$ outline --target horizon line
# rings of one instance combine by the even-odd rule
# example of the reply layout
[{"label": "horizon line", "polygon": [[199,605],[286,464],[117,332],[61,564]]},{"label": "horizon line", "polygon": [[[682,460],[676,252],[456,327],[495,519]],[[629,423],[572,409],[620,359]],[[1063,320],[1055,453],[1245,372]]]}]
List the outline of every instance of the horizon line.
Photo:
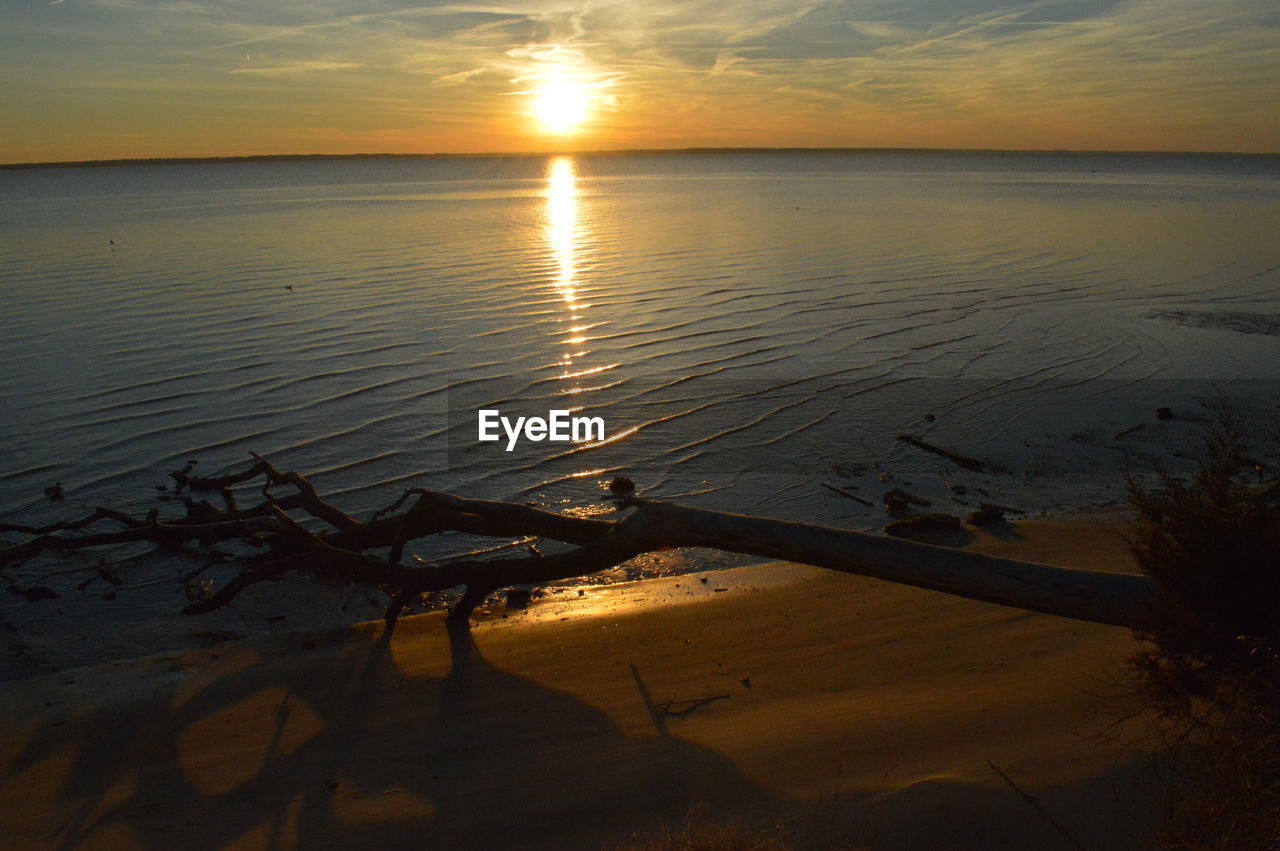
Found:
[{"label": "horizon line", "polygon": [[0,163],[0,170],[119,166],[128,165],[160,165],[376,159],[432,159],[525,158],[567,156],[623,156],[632,155],[825,153],[834,154],[1000,154],[1023,155],[1190,156],[1268,158],[1280,157],[1280,152],[1199,151],[1191,150],[1043,149],[979,148],[785,146],[772,147],[696,146],[698,147],[567,150],[542,152],[522,151],[402,153],[376,152],[323,154],[315,153],[153,157]]}]

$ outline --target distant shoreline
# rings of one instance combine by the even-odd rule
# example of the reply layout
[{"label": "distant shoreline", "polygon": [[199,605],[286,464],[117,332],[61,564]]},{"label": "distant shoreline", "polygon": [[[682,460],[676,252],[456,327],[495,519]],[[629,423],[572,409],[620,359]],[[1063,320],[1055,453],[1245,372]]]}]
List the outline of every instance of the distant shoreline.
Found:
[{"label": "distant shoreline", "polygon": [[1131,157],[1156,158],[1192,157],[1280,160],[1280,153],[1209,152],[1195,151],[1134,151],[1043,149],[979,149],[866,147],[860,148],[830,147],[795,147],[773,148],[747,147],[690,147],[669,149],[569,150],[553,152],[418,153],[280,154],[204,157],[163,157],[17,163],[0,163],[0,170],[15,170],[156,165],[363,160],[418,160],[540,158],[558,156],[606,157],[623,156],[661,156],[723,154],[744,155],[811,154],[912,155],[1030,156]]}]

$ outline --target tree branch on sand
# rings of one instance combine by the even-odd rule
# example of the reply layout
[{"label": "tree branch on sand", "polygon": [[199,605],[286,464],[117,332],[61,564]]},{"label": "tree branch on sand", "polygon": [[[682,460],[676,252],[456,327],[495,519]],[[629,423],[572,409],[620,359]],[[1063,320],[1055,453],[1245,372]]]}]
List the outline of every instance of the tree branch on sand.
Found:
[{"label": "tree branch on sand", "polygon": [[[307,571],[395,589],[387,619],[394,621],[405,601],[418,594],[465,586],[465,592],[450,612],[450,619],[463,622],[492,591],[514,585],[535,584],[588,575],[654,550],[693,546],[798,562],[1014,607],[1138,629],[1148,623],[1157,588],[1149,577],[1106,573],[1015,561],[903,540],[821,526],[689,507],[630,496],[613,498],[622,514],[618,519],[573,517],[514,503],[470,499],[423,489],[410,489],[362,522],[325,500],[302,474],[280,471],[256,454],[254,464],[242,472],[206,479],[193,474],[194,462],[171,474],[189,513],[179,521],[161,521],[154,510],[143,520],[101,507],[80,520],[37,527],[0,523],[0,532],[24,533],[29,539],[0,550],[0,569],[14,568],[47,550],[66,552],[143,540],[165,547],[238,541],[263,548],[265,552],[244,558],[242,571],[207,598],[190,603],[183,613],[197,615],[220,609],[255,584],[292,571]],[[412,566],[401,563],[405,546],[414,540],[450,531],[502,538],[542,538],[574,546],[563,553],[495,557],[486,549],[442,562]],[[261,479],[262,502],[248,509],[238,508],[231,487]],[[325,524],[326,531],[311,532],[289,515],[298,510]],[[224,507],[182,496],[182,491],[220,493]],[[86,531],[107,521],[123,527],[107,531]],[[279,497],[272,490],[287,487],[292,491]]]}]

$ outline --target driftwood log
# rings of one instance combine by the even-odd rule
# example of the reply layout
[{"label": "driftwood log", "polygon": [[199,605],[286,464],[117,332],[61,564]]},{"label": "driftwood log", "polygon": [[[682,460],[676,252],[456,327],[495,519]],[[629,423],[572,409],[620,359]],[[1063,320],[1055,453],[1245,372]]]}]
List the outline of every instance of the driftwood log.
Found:
[{"label": "driftwood log", "polygon": [[[71,551],[137,541],[172,547],[240,540],[262,547],[264,552],[245,559],[241,573],[210,595],[184,608],[186,614],[202,614],[225,606],[252,585],[292,571],[308,571],[391,588],[395,593],[387,617],[393,622],[404,603],[421,593],[466,587],[448,617],[463,621],[493,591],[514,585],[542,583],[591,574],[648,552],[688,545],[808,564],[1024,609],[1130,628],[1148,626],[1158,588],[1149,577],[1082,570],[1009,560],[910,541],[815,525],[694,508],[634,497],[614,498],[621,514],[618,519],[571,517],[516,503],[470,499],[414,488],[364,521],[354,518],[322,498],[302,474],[279,471],[257,455],[255,464],[242,472],[208,479],[193,475],[194,462],[171,474],[189,513],[179,521],[161,521],[155,511],[143,520],[101,507],[82,519],[39,527],[0,523],[0,532],[25,534],[28,540],[0,549],[0,570],[9,571],[45,551]],[[414,565],[402,563],[408,542],[449,531],[520,540],[551,539],[574,547],[555,554],[487,557],[505,546],[439,562]],[[261,478],[263,500],[249,509],[237,507],[231,488]],[[327,531],[311,532],[289,516],[299,510],[324,523]],[[223,507],[193,497],[202,491],[221,495]],[[85,531],[108,521],[118,527],[109,531]],[[271,489],[285,487],[292,492],[276,496]]]}]

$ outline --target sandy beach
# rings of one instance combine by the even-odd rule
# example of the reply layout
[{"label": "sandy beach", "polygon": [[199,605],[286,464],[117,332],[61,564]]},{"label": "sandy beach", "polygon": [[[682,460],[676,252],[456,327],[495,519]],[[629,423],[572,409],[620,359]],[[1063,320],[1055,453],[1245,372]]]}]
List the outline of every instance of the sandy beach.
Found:
[{"label": "sandy beach", "polygon": [[[1280,19],[1275,2],[581,3],[237,3],[44,0],[3,16],[0,75],[6,81],[0,183],[0,849],[611,849],[615,851],[1129,849],[1280,846],[1280,620],[1274,619],[1280,354]],[[1126,511],[1145,575],[1128,554]]]},{"label": "sandy beach", "polygon": [[[404,619],[389,640],[380,623],[52,674],[0,687],[0,845],[9,848],[90,847],[475,847],[590,848],[623,845],[681,825],[689,814],[761,828],[777,826],[800,847],[953,848],[1131,848],[1149,846],[1160,814],[1160,788],[1149,772],[1141,723],[1112,727],[1129,708],[1115,666],[1135,645],[1126,630],[1028,613],[801,566],[768,565],[548,594],[521,612],[488,612],[468,634],[450,634],[439,614]],[[1114,517],[1076,523],[1027,523],[973,535],[972,548],[1016,558],[1123,571],[1129,565]]]}]

